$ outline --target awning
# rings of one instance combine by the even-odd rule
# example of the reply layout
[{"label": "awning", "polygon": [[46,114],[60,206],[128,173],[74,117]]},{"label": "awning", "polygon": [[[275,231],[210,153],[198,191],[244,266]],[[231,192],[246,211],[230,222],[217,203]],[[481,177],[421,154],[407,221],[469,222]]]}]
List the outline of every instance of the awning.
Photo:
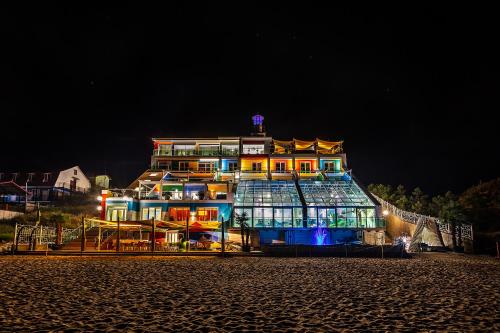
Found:
[{"label": "awning", "polygon": [[226,184],[208,184],[208,190],[211,191],[218,192],[222,192],[227,193],[228,189]]},{"label": "awning", "polygon": [[340,149],[341,145],[342,145],[343,141],[337,141],[333,142],[321,140],[322,139],[316,139],[316,140],[318,144],[318,152],[323,153],[323,152],[327,152],[329,151],[334,152]]},{"label": "awning", "polygon": [[315,142],[316,141],[306,141],[294,139],[295,149],[298,150],[308,150],[312,148],[314,146]]}]

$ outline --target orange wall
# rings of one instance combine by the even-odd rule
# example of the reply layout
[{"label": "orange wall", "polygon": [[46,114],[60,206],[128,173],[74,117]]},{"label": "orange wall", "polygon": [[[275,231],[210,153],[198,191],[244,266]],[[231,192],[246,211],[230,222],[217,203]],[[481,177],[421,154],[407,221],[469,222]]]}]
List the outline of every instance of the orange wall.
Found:
[{"label": "orange wall", "polygon": [[318,168],[317,164],[317,160],[315,159],[309,159],[305,158],[297,159],[296,157],[295,162],[295,170],[300,171],[300,162],[310,162],[311,164],[311,170],[317,170]]}]

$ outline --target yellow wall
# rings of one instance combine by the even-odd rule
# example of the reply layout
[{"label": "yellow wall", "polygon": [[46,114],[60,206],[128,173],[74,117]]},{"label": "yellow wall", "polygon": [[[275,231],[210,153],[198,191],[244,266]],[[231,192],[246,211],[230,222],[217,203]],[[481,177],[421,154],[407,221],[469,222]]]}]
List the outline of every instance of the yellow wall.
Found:
[{"label": "yellow wall", "polygon": [[293,170],[293,163],[292,159],[271,159],[270,161],[271,167],[271,171],[275,171],[276,169],[276,162],[286,162],[286,170],[289,171]]},{"label": "yellow wall", "polygon": [[262,164],[262,171],[267,171],[268,169],[267,162],[267,158],[242,158],[241,161],[241,169],[244,171],[251,171],[252,169],[252,163],[255,162],[261,162]]}]

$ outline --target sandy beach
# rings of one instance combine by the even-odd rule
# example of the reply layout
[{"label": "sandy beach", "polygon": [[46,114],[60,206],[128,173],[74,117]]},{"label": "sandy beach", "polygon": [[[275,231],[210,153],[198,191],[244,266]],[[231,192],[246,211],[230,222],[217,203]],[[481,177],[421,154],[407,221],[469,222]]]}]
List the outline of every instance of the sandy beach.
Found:
[{"label": "sandy beach", "polygon": [[0,257],[0,303],[0,327],[2,332],[21,331],[196,331],[202,332],[275,331],[303,332],[376,330],[381,331],[487,331],[500,331],[500,261],[490,258],[450,254],[424,254],[412,259],[310,258],[235,258],[123,257],[119,258],[71,257]]}]

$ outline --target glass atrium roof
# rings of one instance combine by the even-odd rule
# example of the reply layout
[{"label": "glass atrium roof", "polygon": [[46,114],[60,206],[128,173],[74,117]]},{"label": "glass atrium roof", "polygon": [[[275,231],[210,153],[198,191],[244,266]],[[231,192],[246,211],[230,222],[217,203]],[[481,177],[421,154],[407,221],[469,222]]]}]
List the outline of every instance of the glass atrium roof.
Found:
[{"label": "glass atrium roof", "polygon": [[302,206],[298,192],[293,181],[273,181],[265,180],[261,181],[257,180],[250,180],[246,181],[240,181],[237,188],[234,200],[234,206],[266,206],[270,207],[283,206]]},{"label": "glass atrium roof", "polygon": [[338,180],[316,181],[303,180],[298,182],[303,194],[305,201],[308,206],[345,206],[350,207],[365,206],[375,206],[375,205],[354,181]]}]

